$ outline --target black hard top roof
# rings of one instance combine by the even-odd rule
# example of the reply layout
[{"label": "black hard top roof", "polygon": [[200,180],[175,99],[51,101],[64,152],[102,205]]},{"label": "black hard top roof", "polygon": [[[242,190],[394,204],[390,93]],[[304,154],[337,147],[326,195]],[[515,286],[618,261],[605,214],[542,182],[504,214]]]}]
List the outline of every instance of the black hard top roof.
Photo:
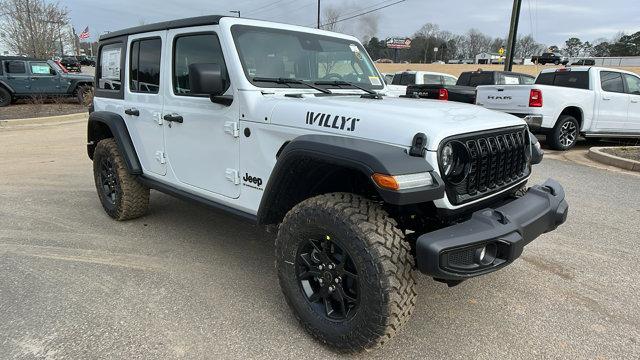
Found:
[{"label": "black hard top roof", "polygon": [[219,23],[219,20],[226,16],[220,15],[208,15],[206,16],[194,17],[161,22],[134,27],[124,29],[108,33],[100,36],[100,41],[122,36],[155,31],[165,30],[186,27],[208,25],[215,25]]},{"label": "black hard top roof", "polygon": [[535,79],[535,76],[529,75],[529,74],[511,71],[493,70],[484,70],[480,71],[474,70],[476,71],[466,71],[461,73],[477,74],[482,73],[495,73],[504,74],[517,75],[521,75],[529,77],[534,77]]}]

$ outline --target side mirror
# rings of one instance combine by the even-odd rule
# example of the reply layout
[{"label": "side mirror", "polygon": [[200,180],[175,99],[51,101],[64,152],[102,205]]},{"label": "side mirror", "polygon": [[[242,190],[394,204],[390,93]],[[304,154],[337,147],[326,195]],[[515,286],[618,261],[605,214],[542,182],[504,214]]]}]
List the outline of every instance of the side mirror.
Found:
[{"label": "side mirror", "polygon": [[219,64],[209,63],[195,63],[190,65],[189,66],[189,82],[191,93],[196,94],[200,94],[214,96],[220,96],[228,89],[228,81],[226,73]]}]

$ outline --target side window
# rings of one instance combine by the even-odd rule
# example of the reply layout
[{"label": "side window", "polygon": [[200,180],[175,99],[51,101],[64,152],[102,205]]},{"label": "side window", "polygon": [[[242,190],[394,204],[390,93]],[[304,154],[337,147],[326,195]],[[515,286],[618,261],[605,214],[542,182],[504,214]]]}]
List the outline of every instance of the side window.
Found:
[{"label": "side window", "polygon": [[454,77],[444,76],[444,85],[456,85],[457,80]]},{"label": "side window", "polygon": [[174,42],[173,77],[173,90],[175,95],[190,95],[189,75],[188,71],[189,65],[197,63],[213,63],[221,65],[222,69],[226,72],[226,67],[220,43],[217,35],[210,33],[203,34],[183,35],[175,38]]},{"label": "side window", "polygon": [[6,72],[12,74],[24,74],[26,73],[26,69],[25,62],[23,61],[8,61],[4,64],[6,64]]},{"label": "side window", "polygon": [[498,85],[516,85],[520,84],[520,80],[518,76],[503,74],[499,74],[498,79]]},{"label": "side window", "polygon": [[41,75],[48,76],[55,75],[56,73],[49,65],[49,64],[42,62],[31,62],[30,64],[30,68],[31,74],[36,75]]},{"label": "side window", "polygon": [[605,71],[600,71],[601,82],[601,86],[603,91],[612,92],[624,93],[624,85],[622,75],[621,73]]},{"label": "side window", "polygon": [[535,78],[527,76],[521,76],[521,84],[529,85],[530,84],[534,84],[535,80]]},{"label": "side window", "polygon": [[157,38],[133,41],[131,46],[129,83],[130,91],[135,92],[149,93],[158,94],[160,82],[161,43],[161,39]]},{"label": "side window", "polygon": [[98,78],[98,88],[106,90],[120,90],[122,81],[121,79],[122,53],[122,44],[120,43],[104,45],[100,50],[100,60],[96,70]]},{"label": "side window", "polygon": [[631,94],[638,95],[640,95],[640,79],[639,77],[627,74],[623,74],[626,81],[627,87],[627,92]]},{"label": "side window", "polygon": [[434,84],[438,85],[442,84],[441,76],[440,75],[426,74],[424,75],[423,76],[423,83],[426,84]]}]

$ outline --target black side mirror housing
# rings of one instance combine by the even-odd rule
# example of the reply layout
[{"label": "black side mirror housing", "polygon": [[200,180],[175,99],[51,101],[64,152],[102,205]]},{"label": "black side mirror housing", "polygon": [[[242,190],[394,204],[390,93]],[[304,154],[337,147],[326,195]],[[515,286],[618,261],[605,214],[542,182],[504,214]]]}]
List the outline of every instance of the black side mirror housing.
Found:
[{"label": "black side mirror housing", "polygon": [[196,94],[215,96],[220,96],[226,91],[229,86],[226,72],[223,69],[219,64],[211,63],[195,63],[190,65],[189,66],[189,82],[191,93]]}]

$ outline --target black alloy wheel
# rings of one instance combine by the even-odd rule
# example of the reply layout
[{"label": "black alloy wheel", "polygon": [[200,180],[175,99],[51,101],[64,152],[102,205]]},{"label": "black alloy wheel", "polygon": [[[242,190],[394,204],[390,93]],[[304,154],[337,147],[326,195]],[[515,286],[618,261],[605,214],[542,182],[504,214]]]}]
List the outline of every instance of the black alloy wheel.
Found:
[{"label": "black alloy wheel", "polygon": [[317,232],[309,235],[307,242],[301,242],[299,246],[296,264],[296,272],[301,290],[315,312],[331,321],[343,321],[352,318],[358,309],[359,301],[359,282],[357,270],[349,253],[345,250],[329,235]]}]

